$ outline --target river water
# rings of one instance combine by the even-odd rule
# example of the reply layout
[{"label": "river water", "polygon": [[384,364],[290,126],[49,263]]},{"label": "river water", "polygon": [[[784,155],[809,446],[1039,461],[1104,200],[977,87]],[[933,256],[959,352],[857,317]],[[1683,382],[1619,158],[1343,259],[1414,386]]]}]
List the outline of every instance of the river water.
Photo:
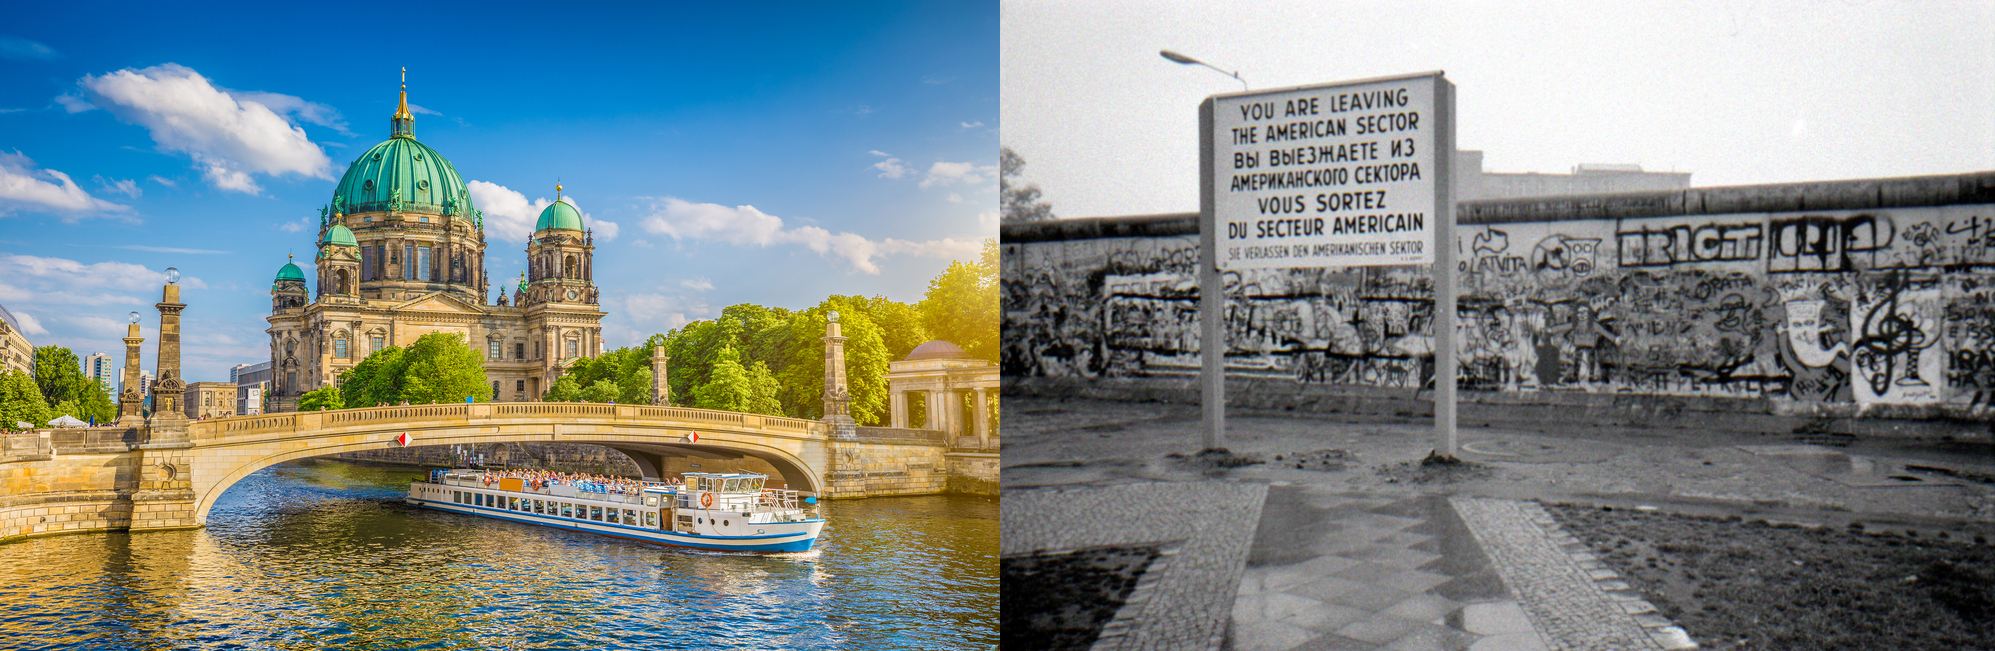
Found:
[{"label": "river water", "polygon": [[423,470],[320,460],[272,466],[239,482],[216,503],[206,529],[138,534],[84,534],[35,539],[0,546],[0,648],[364,648],[368,649],[989,648],[996,646],[998,614],[998,511],[996,499],[952,496],[829,501],[821,505],[828,524],[814,551],[802,554],[742,555],[685,550],[410,507],[398,501]]}]

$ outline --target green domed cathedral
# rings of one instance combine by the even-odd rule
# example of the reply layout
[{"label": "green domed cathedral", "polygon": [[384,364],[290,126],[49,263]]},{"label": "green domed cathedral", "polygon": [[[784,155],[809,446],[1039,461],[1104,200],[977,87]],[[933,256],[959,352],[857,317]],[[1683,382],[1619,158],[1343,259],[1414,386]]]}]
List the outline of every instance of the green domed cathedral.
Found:
[{"label": "green domed cathedral", "polygon": [[350,164],[321,213],[317,237],[313,288],[307,286],[308,274],[292,261],[280,268],[271,288],[272,411],[293,410],[301,394],[332,382],[372,352],[390,345],[405,346],[429,332],[458,333],[483,354],[496,401],[535,401],[569,363],[601,353],[601,312],[593,279],[593,238],[579,211],[557,193],[557,200],[544,209],[526,246],[528,267],[508,297],[505,283],[489,302],[491,282],[485,270],[486,226],[458,171],[444,155],[416,138],[404,83],[389,138],[367,149]]}]

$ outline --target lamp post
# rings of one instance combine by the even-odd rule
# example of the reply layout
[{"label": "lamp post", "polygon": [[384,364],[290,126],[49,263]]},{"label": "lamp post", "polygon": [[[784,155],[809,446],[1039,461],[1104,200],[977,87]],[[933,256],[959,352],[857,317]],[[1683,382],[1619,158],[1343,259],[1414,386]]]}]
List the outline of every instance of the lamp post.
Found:
[{"label": "lamp post", "polygon": [[1229,76],[1242,83],[1244,91],[1249,88],[1247,83],[1236,71],[1228,71],[1217,67],[1193,57],[1166,49],[1159,52],[1160,56],[1175,63],[1187,65],[1197,65],[1205,67]]}]

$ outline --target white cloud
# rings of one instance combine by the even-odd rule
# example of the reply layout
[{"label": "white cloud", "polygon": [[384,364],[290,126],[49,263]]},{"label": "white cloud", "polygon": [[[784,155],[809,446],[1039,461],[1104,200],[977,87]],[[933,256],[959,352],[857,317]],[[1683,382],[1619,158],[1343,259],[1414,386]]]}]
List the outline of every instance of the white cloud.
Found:
[{"label": "white cloud", "polygon": [[999,225],[1000,219],[999,213],[995,211],[988,211],[977,214],[976,218],[980,229],[987,231],[995,231]]},{"label": "white cloud", "polygon": [[960,203],[964,200],[960,194],[952,192],[947,195],[946,199],[951,203]]},{"label": "white cloud", "polygon": [[[140,264],[114,261],[87,263],[61,258],[16,254],[0,255],[0,276],[14,280],[34,279],[42,282],[53,283],[69,289],[107,289],[131,291],[155,290],[166,281],[164,270],[154,270]],[[204,289],[208,286],[200,278],[184,275],[179,283],[193,289]]]},{"label": "white cloud", "polygon": [[842,260],[865,274],[880,274],[876,258],[888,255],[907,255],[958,258],[963,251],[976,252],[980,246],[977,242],[948,239],[915,242],[890,238],[879,242],[848,232],[833,232],[817,226],[786,227],[782,218],[768,214],[750,205],[732,206],[690,202],[672,196],[656,200],[651,214],[641,224],[646,231],[680,240],[688,239],[714,241],[735,245],[765,247],[780,245],[801,246],[826,257]]},{"label": "white cloud", "polygon": [[871,166],[879,171],[879,178],[896,179],[902,178],[912,171],[903,161],[886,152],[872,149],[869,153],[874,156],[884,158]]},{"label": "white cloud", "polygon": [[62,213],[67,221],[90,214],[121,213],[130,211],[128,206],[99,199],[82,190],[66,173],[51,169],[38,169],[30,158],[17,151],[12,153],[0,152],[0,216],[15,207],[46,210]]},{"label": "white cloud", "polygon": [[166,187],[173,188],[177,187],[177,182],[167,178],[157,175],[150,175],[147,179]]},{"label": "white cloud", "polygon": [[441,112],[436,111],[423,106],[411,103],[409,107],[411,114],[425,115],[444,116]]},{"label": "white cloud", "polygon": [[279,114],[293,117],[304,122],[330,128],[344,135],[353,135],[346,122],[338,111],[327,105],[309,101],[295,96],[278,93],[261,91],[227,91],[232,93],[238,100],[258,102]]},{"label": "white cloud", "polygon": [[973,129],[985,126],[983,122],[979,121],[965,121],[958,124],[964,129]]},{"label": "white cloud", "polygon": [[108,179],[102,176],[93,176],[93,180],[97,183],[100,189],[105,192],[123,194],[132,198],[141,198],[142,190],[134,180],[128,179]]},{"label": "white cloud", "polygon": [[968,162],[937,161],[930,166],[926,177],[920,182],[920,187],[925,188],[938,185],[967,184],[971,185],[990,182],[995,179],[998,169],[995,165],[979,165]]},{"label": "white cloud", "polygon": [[696,278],[687,280],[681,281],[681,286],[696,291],[710,291],[716,287],[711,280],[706,278]]},{"label": "white cloud", "polygon": [[24,334],[37,336],[49,333],[36,318],[30,314],[24,311],[13,311],[12,314],[15,318]]},{"label": "white cloud", "polygon": [[[252,175],[293,175],[330,180],[330,159],[303,131],[279,112],[286,109],[308,121],[327,119],[326,112],[310,107],[321,106],[286,96],[267,93],[234,93],[217,87],[196,71],[176,64],[165,64],[137,70],[127,69],[82,78],[79,83],[88,96],[89,104],[106,108],[123,119],[146,127],[159,149],[188,154],[211,183],[222,189],[255,194],[261,192]],[[84,101],[58,98],[74,113]],[[258,98],[284,105],[275,109]]]},{"label": "white cloud", "polygon": [[287,221],[278,226],[279,229],[288,233],[297,233],[302,232],[310,225],[311,221],[309,217],[301,217],[294,221]]},{"label": "white cloud", "polygon": [[593,232],[595,238],[606,242],[615,239],[620,233],[620,224],[611,221],[599,219],[595,219],[586,222],[588,226]]},{"label": "white cloud", "polygon": [[921,79],[921,83],[928,85],[944,85],[953,81],[953,77],[946,77],[934,75],[924,75]]},{"label": "white cloud", "polygon": [[[474,206],[484,214],[486,228],[498,236],[499,240],[523,243],[531,236],[539,215],[553,200],[543,197],[529,201],[522,193],[498,184],[474,179],[466,184]],[[620,225],[614,222],[594,219],[583,209],[572,195],[564,195],[567,202],[583,215],[585,225],[593,231],[595,237],[605,241],[615,239],[620,233]]]},{"label": "white cloud", "polygon": [[192,255],[213,255],[228,254],[233,252],[225,250],[184,247],[178,247],[147,245],[122,245],[114,248],[155,253],[162,253]]}]

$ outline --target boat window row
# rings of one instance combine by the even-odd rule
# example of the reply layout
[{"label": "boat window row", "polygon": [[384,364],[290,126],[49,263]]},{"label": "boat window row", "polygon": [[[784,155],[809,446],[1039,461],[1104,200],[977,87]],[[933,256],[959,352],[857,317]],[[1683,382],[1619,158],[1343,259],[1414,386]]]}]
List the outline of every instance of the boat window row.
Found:
[{"label": "boat window row", "polygon": [[526,498],[458,490],[448,490],[448,498],[454,503],[521,513],[611,524],[658,528],[658,511],[626,509],[548,499]]}]

